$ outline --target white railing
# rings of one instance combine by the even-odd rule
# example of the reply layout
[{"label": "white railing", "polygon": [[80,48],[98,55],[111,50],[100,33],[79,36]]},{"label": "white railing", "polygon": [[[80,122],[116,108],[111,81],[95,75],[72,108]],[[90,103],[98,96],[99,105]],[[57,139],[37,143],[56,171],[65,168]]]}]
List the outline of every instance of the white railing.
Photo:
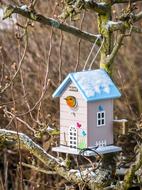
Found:
[{"label": "white railing", "polygon": [[96,146],[106,146],[106,140],[101,140],[103,141],[98,141],[96,142]]}]

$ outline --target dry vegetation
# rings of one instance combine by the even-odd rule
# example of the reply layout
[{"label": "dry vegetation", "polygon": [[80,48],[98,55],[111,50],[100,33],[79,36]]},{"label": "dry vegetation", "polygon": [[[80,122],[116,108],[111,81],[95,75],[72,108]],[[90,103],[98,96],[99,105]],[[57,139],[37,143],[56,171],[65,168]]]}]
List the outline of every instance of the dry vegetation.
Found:
[{"label": "dry vegetation", "polygon": [[[78,71],[82,69],[91,47],[91,43],[77,38],[71,35],[50,27],[46,27],[40,24],[31,22],[28,28],[28,39],[22,38],[23,30],[20,25],[24,26],[27,22],[27,20],[17,16],[18,25],[14,25],[11,29],[4,29],[0,30],[0,86],[1,91],[0,95],[0,127],[26,133],[42,146],[47,152],[51,152],[51,147],[57,143],[58,139],[56,135],[49,134],[43,130],[49,126],[58,129],[59,107],[58,100],[52,100],[52,93],[67,73],[75,71],[76,64],[78,64]],[[142,55],[141,51],[142,47],[142,35],[137,34],[133,34],[125,40],[115,60],[113,75],[114,80],[118,85],[123,95],[120,99],[115,102],[115,115],[119,118],[127,118],[129,121],[129,134],[119,137],[119,142],[124,150],[125,158],[129,158],[128,153],[130,153],[130,159],[135,158],[133,148],[136,145],[137,141],[141,142],[141,137],[137,137],[140,133],[142,123],[141,115],[142,111],[142,64],[141,66]],[[1,146],[0,159],[0,190],[18,190],[27,189],[34,190],[56,189],[58,190],[66,188],[65,181],[56,174],[47,174],[28,167],[21,165],[21,161],[37,167],[42,167],[41,163],[28,153],[19,149],[18,153],[15,149],[8,149]],[[40,1],[37,5],[38,11],[44,15],[55,17],[61,13],[62,9],[61,5],[56,7],[55,13],[54,10],[55,5],[54,1],[50,0],[48,2],[44,1]],[[88,11],[86,12],[81,26],[83,29],[93,33],[97,33],[96,22],[96,16]],[[67,22],[80,27],[82,21],[72,21],[68,20]],[[97,60],[92,67],[95,68],[99,67]],[[138,8],[142,8],[141,2]],[[15,78],[12,77],[17,72]],[[96,48],[93,54],[95,56]],[[121,9],[120,5],[117,9]],[[21,64],[20,69],[18,64]],[[45,168],[47,173],[48,168]],[[82,13],[81,18],[84,17]]]}]

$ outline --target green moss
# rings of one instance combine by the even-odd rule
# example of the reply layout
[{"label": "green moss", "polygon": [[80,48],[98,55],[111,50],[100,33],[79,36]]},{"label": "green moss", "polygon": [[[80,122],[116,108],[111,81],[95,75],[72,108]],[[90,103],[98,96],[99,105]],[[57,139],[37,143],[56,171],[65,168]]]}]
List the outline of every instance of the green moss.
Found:
[{"label": "green moss", "polygon": [[[110,11],[109,11],[105,14],[99,14],[98,17],[98,28],[99,32],[102,36],[104,40],[104,42],[100,51],[100,68],[102,68],[108,72],[109,73],[111,73],[111,68],[109,67],[109,63],[107,63],[107,56],[111,53],[112,49],[112,34],[109,30],[107,26],[108,21],[111,20],[111,12],[111,7],[109,7],[109,2],[106,0],[105,2],[108,3],[108,10],[110,10]],[[102,1],[104,2],[104,0]]]},{"label": "green moss", "polygon": [[36,21],[37,20],[37,16],[34,12],[30,12],[30,15],[31,19]]},{"label": "green moss", "polygon": [[110,76],[112,73],[111,67],[107,64],[101,63],[100,64],[100,68],[104,69]]},{"label": "green moss", "polygon": [[11,17],[12,13],[13,13],[14,9],[12,6],[8,6],[5,11],[4,13],[3,20],[9,17]]},{"label": "green moss", "polygon": [[57,129],[54,130],[48,133],[51,135],[60,135],[60,131]]}]

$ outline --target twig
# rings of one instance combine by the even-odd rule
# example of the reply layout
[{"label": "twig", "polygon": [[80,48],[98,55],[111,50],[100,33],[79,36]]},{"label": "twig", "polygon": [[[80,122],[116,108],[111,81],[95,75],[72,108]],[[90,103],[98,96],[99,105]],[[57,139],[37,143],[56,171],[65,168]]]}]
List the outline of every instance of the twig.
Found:
[{"label": "twig", "polygon": [[[3,106],[10,104],[13,104],[13,100],[12,101],[8,101],[3,103],[0,103],[0,107]],[[21,101],[21,99],[26,97],[27,95],[26,93],[25,96],[16,98],[17,99],[14,99],[15,102]]]},{"label": "twig", "polygon": [[[29,111],[30,116],[33,121],[36,122],[36,121],[33,116],[31,111],[29,110],[31,109],[29,104],[28,101],[27,97],[26,96],[26,92],[24,84],[23,73],[22,75],[22,70],[20,67],[20,71],[18,72],[20,72],[21,84],[22,88],[25,101],[26,104]],[[20,58],[20,51],[21,53],[20,46],[20,42],[19,44],[20,40],[21,39],[18,39],[18,43],[19,55],[19,60]],[[27,30],[29,20],[28,20],[26,24],[26,28]],[[28,38],[27,40],[27,45],[28,43]],[[19,25],[18,28],[19,30]]]},{"label": "twig", "polygon": [[17,141],[18,147],[17,145],[18,149],[19,159],[20,163],[19,161],[20,165],[19,163],[19,172],[17,172],[21,174],[19,174],[20,180],[19,179],[20,182],[20,190],[24,190],[23,177],[23,172],[21,162],[22,164],[22,159],[21,146],[21,142],[19,136],[19,130],[17,120],[15,120],[16,131],[17,137]]},{"label": "twig", "polygon": [[116,0],[112,0],[112,4],[127,3],[129,3],[129,1],[131,1],[131,3],[142,1],[142,0]]},{"label": "twig", "polygon": [[5,148],[4,153],[4,182],[5,190],[8,190],[8,164],[7,155],[7,151]]},{"label": "twig", "polygon": [[36,132],[29,124],[20,118],[16,116],[14,116],[16,115],[10,112],[5,109],[4,111],[7,116],[9,115],[12,116],[11,120],[16,119],[26,126],[28,129],[34,133]]},{"label": "twig", "polygon": [[45,88],[43,92],[42,90],[42,93],[40,97],[33,107],[29,110],[28,111],[23,113],[15,114],[16,117],[23,116],[33,111],[40,103],[45,94],[48,87],[50,83],[50,79],[48,79],[46,88]]},{"label": "twig", "polygon": [[19,60],[19,64],[17,70],[10,81],[0,92],[1,95],[5,90],[11,86],[16,77],[19,72],[24,59],[26,54],[28,44],[28,40],[27,29],[25,29],[25,33],[26,39],[24,51],[20,61]]},{"label": "twig", "polygon": [[114,47],[110,55],[108,55],[107,60],[108,66],[110,67],[114,59],[114,58],[116,55],[118,51],[122,44],[123,39],[125,36],[125,34],[120,34],[116,43],[114,46]]},{"label": "twig", "polygon": [[59,52],[59,60],[60,58],[59,65],[59,85],[62,80],[62,51],[63,37],[63,33],[64,32],[60,31],[60,39]]},{"label": "twig", "polygon": [[0,186],[1,190],[5,190],[4,185],[2,178],[2,175],[0,170]]},{"label": "twig", "polygon": [[38,167],[28,164],[22,162],[22,166],[24,166],[32,169],[36,171],[44,173],[48,175],[53,175],[58,174],[56,172],[52,171],[48,171],[44,169]]},{"label": "twig", "polygon": [[[50,41],[48,55],[46,65],[46,71],[45,75],[44,82],[41,94],[40,101],[38,104],[38,108],[37,111],[38,109],[37,114],[37,120],[39,120],[39,115],[41,107],[41,102],[45,94],[46,90],[48,86],[48,77],[49,73],[50,61],[52,49],[52,43],[53,31],[53,27],[51,28],[50,37]],[[55,6],[53,10],[53,13],[52,14],[54,15],[58,4],[55,2]]]}]

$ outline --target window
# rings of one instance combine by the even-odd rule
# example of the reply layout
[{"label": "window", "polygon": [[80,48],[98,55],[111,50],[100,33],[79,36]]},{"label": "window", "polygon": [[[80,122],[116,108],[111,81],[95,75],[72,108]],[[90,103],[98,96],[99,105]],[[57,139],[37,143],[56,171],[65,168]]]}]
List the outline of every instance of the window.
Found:
[{"label": "window", "polygon": [[105,124],[105,111],[101,111],[97,112],[97,126],[99,127],[100,126],[104,126]]}]

